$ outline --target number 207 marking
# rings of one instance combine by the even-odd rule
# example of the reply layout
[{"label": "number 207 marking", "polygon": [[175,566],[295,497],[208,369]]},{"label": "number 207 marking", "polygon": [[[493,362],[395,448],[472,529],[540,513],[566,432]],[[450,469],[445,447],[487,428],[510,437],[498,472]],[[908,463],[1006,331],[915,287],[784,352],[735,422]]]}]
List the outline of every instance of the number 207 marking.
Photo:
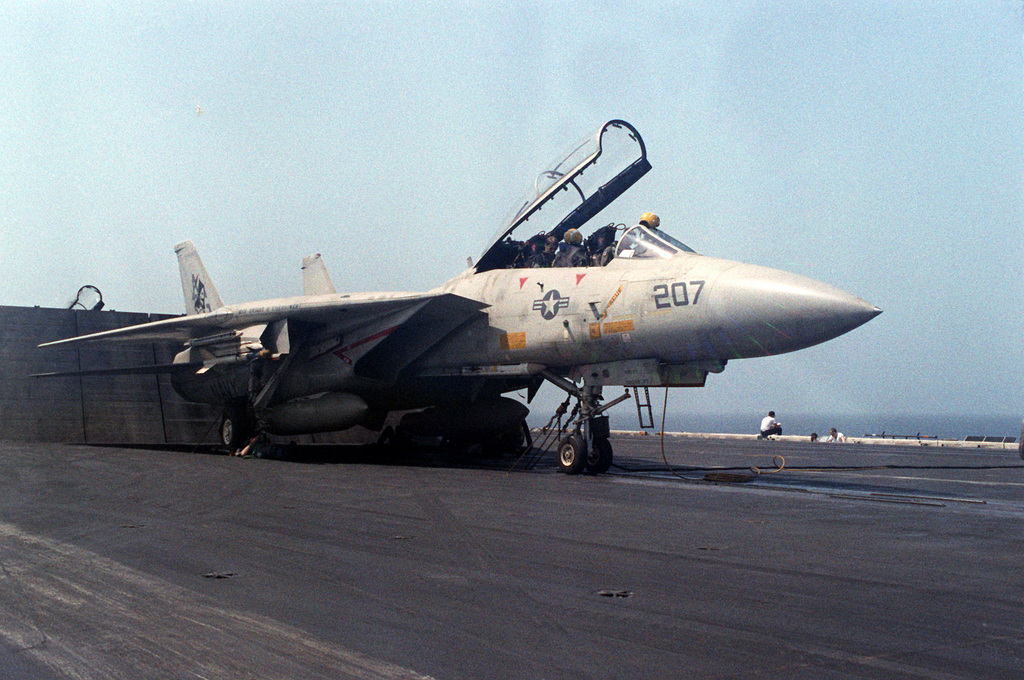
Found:
[{"label": "number 207 marking", "polygon": [[689,286],[693,287],[692,301],[689,295],[691,291],[688,287],[686,282],[675,282],[670,285],[664,284],[658,284],[653,287],[656,308],[661,309],[698,304],[699,299],[705,283],[703,280],[689,281]]}]

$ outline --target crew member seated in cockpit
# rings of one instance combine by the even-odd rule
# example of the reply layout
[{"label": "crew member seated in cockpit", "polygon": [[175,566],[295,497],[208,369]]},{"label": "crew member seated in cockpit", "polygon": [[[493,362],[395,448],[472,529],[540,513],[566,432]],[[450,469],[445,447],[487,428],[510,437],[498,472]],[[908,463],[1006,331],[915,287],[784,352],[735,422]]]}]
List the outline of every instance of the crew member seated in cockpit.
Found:
[{"label": "crew member seated in cockpit", "polygon": [[532,267],[531,261],[535,257],[543,250],[543,236],[537,235],[524,242],[513,263],[513,268],[527,268]]},{"label": "crew member seated in cockpit", "polygon": [[590,235],[586,242],[586,248],[589,254],[591,266],[605,266],[614,257],[615,245],[615,224],[610,224],[600,228]]},{"label": "crew member seated in cockpit", "polygon": [[557,244],[557,239],[553,236],[539,234],[528,241],[531,249],[531,253],[526,262],[526,267],[531,268],[541,268],[551,266],[555,256],[555,248]]},{"label": "crew member seated in cockpit", "polygon": [[558,245],[558,252],[555,257],[553,264],[554,267],[579,267],[586,266],[587,262],[587,255],[582,247],[583,239],[582,235],[577,229],[570,229],[565,232],[563,242]]}]

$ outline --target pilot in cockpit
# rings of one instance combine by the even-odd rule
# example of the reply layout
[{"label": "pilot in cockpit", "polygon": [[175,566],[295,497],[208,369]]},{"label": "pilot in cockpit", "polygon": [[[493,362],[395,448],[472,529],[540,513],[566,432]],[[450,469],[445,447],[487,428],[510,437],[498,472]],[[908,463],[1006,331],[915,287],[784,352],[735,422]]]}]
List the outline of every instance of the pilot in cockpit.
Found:
[{"label": "pilot in cockpit", "polygon": [[615,246],[615,232],[616,228],[614,222],[598,229],[587,238],[585,246],[590,258],[590,265],[603,267],[608,264],[614,256]]},{"label": "pilot in cockpit", "polygon": [[563,242],[558,244],[558,251],[556,255],[552,266],[557,267],[577,267],[586,266],[587,262],[586,254],[582,246],[583,240],[582,234],[576,229],[572,228],[566,231],[563,238]]},{"label": "pilot in cockpit", "polygon": [[525,266],[529,268],[541,268],[551,266],[553,260],[555,256],[555,249],[557,244],[557,240],[553,235],[539,234],[533,237],[527,242],[528,246],[528,251],[526,259]]}]

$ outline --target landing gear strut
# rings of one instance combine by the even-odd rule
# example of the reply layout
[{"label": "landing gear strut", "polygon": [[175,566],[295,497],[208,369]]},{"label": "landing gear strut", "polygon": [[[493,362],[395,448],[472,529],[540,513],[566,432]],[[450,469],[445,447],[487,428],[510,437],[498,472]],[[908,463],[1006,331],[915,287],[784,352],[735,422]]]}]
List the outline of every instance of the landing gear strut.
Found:
[{"label": "landing gear strut", "polygon": [[602,398],[601,385],[589,385],[585,383],[582,389],[570,381],[544,370],[543,374],[549,381],[578,399],[578,408],[573,412],[578,414],[572,433],[560,441],[558,447],[558,464],[565,474],[578,474],[586,470],[594,474],[601,474],[609,469],[613,461],[613,449],[609,440],[610,430],[608,416],[602,415],[607,409],[629,397],[629,392],[604,405],[599,405]]},{"label": "landing gear strut", "polygon": [[[257,352],[253,351],[248,356],[249,379],[245,403],[236,403],[226,407],[220,424],[220,437],[222,444],[234,451],[241,449],[258,435],[262,437],[266,430],[263,418],[265,411],[296,352],[289,353],[279,365],[271,372],[271,361],[277,361],[268,349]],[[300,344],[294,348],[299,350]]]},{"label": "landing gear strut", "polygon": [[267,392],[266,385],[271,382],[276,387],[277,380],[276,376],[268,380],[264,377],[267,360],[263,355],[254,352],[248,357],[249,383],[245,403],[235,403],[227,406],[222,415],[219,432],[221,443],[233,453],[242,449],[258,435],[262,435],[264,430],[260,417],[260,406],[266,402],[259,399]]}]

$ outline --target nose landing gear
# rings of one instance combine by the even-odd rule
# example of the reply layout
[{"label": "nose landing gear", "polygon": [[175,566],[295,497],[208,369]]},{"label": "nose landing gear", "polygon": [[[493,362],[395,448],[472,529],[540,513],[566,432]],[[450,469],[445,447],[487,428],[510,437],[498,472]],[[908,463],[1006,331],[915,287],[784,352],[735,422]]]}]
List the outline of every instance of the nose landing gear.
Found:
[{"label": "nose landing gear", "polygon": [[558,463],[563,472],[567,474],[578,474],[586,470],[594,474],[601,474],[609,469],[613,461],[613,449],[609,440],[610,430],[608,416],[602,415],[607,409],[630,397],[629,392],[601,406],[602,390],[600,385],[585,385],[581,390],[575,383],[547,371],[543,371],[544,377],[570,395],[576,397],[579,403],[573,413],[579,413],[574,423],[573,431],[559,442],[557,451]]}]

